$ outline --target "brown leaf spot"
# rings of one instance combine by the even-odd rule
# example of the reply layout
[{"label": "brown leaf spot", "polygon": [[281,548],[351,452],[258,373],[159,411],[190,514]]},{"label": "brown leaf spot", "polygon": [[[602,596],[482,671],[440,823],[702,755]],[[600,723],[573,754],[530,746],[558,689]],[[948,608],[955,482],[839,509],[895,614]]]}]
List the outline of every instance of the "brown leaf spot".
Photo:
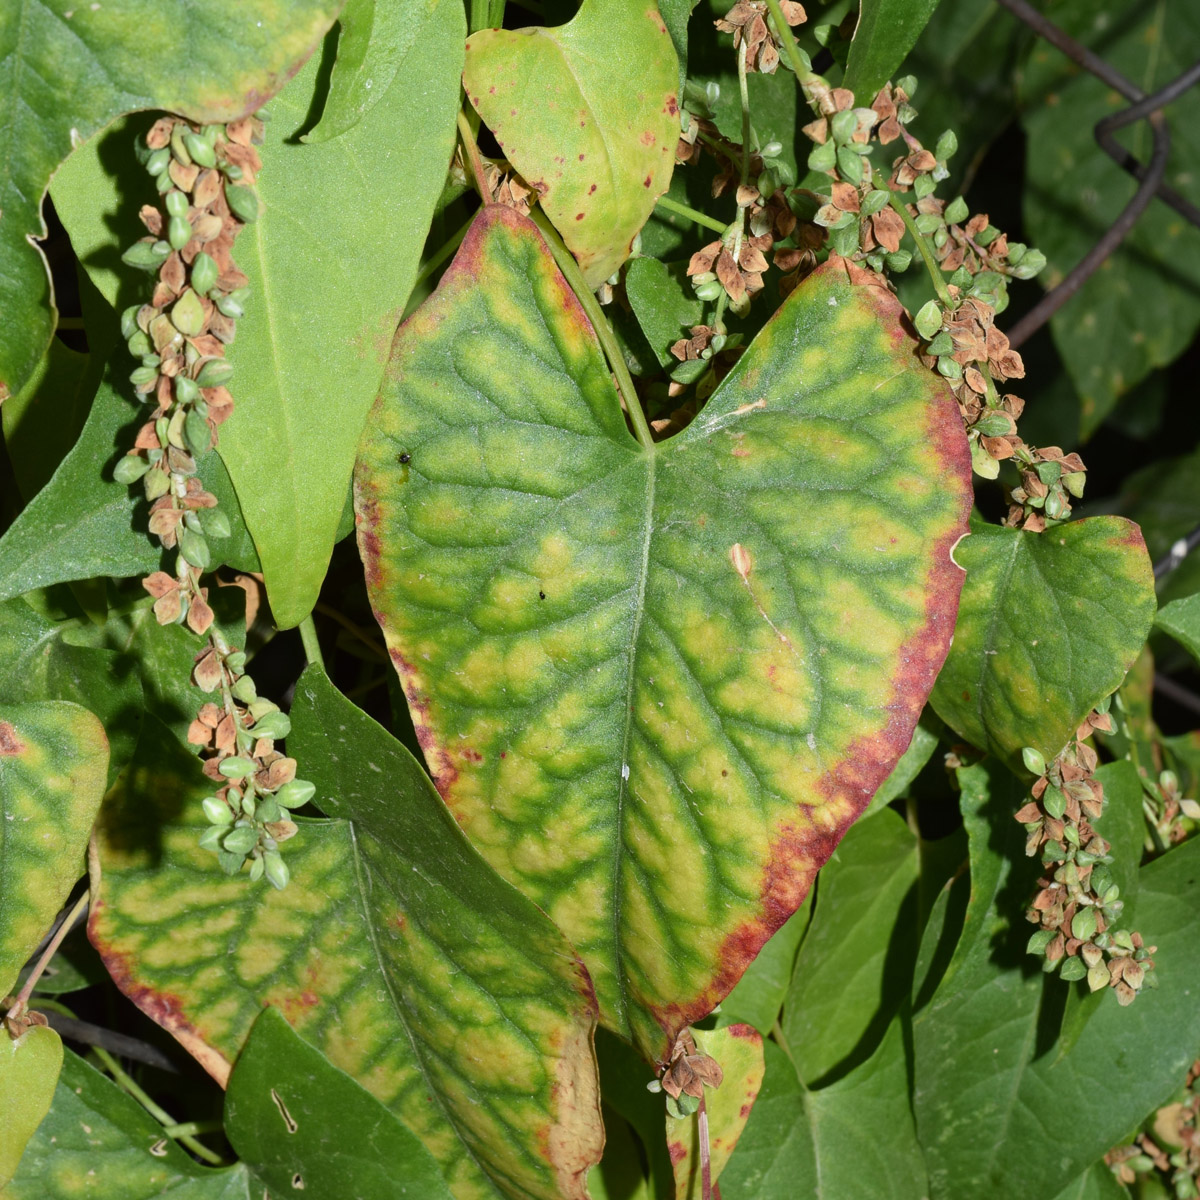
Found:
[{"label": "brown leaf spot", "polygon": [[17,736],[14,726],[10,722],[0,721],[0,756],[17,756],[25,750],[25,746]]}]

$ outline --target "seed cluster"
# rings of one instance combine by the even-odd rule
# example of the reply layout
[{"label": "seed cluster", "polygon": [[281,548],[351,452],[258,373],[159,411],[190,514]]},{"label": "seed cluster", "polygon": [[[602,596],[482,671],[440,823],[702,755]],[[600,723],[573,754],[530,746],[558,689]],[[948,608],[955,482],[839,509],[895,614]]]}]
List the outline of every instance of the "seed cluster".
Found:
[{"label": "seed cluster", "polygon": [[122,484],[140,483],[151,506],[148,530],[166,550],[177,550],[174,573],[155,571],[143,581],[159,624],[183,624],[208,642],[196,657],[192,680],[206,693],[220,693],[221,704],[206,703],[190,726],[187,740],[202,749],[205,775],[223,786],[202,802],[210,825],[199,840],[231,875],[249,861],[251,879],[265,878],[277,888],[285,887],[290,875],[277,846],[297,832],[284,812],[308,802],[314,785],[295,778],[296,763],[274,747],[290,730],[289,718],[271,701],[258,697],[253,680],[245,673],[246,654],[225,642],[200,579],[213,562],[210,541],[229,537],[232,524],[199,479],[199,465],[216,445],[219,427],[232,414],[233,400],[227,386],[234,370],[225,356],[249,292],[248,279],[231,258],[238,232],[259,216],[259,201],[253,185],[261,168],[262,116],[198,127],[170,115],[155,122],[146,137],[141,157],[161,196],[161,207],[143,206],[140,216],[149,233],[122,256],[126,264],[156,273],[151,302],[125,310],[120,321],[130,352],[141,361],[130,377],[137,394],[153,411],[113,475]]}]

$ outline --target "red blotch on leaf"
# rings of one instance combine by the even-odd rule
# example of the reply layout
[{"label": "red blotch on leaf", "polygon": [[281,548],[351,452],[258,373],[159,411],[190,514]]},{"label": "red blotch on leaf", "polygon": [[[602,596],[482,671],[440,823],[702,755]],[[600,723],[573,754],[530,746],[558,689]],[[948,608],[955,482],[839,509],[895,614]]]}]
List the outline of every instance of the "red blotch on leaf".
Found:
[{"label": "red blotch on leaf", "polygon": [[16,734],[15,728],[8,722],[0,721],[0,756],[15,756],[23,752],[25,747]]},{"label": "red blotch on leaf", "polygon": [[676,1165],[687,1157],[687,1149],[685,1145],[678,1141],[672,1141],[668,1143],[669,1154],[672,1165]]}]

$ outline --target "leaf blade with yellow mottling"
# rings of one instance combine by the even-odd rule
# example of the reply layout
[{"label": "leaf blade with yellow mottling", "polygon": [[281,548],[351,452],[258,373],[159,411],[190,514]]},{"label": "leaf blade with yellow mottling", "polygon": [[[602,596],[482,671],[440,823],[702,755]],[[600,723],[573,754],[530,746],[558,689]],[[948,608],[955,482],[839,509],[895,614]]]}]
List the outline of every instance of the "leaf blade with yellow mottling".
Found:
[{"label": "leaf blade with yellow mottling", "polygon": [[116,982],[146,1013],[163,1025],[222,1083],[263,1004],[274,1005],[306,1040],[399,1116],[430,1149],[458,1200],[501,1196],[582,1200],[588,1167],[600,1157],[602,1130],[591,1040],[596,1008],[587,977],[566,941],[530,903],[496,877],[470,848],[408,752],[312,669],[298,683],[290,744],[335,820],[302,822],[299,836],[283,848],[296,881],[281,893],[222,877],[196,842],[199,798],[210,788],[193,759],[149,716],[144,731],[159,730],[157,746],[147,745],[109,798],[99,832],[91,936]]},{"label": "leaf blade with yellow mottling", "polygon": [[580,952],[596,984],[603,1021],[661,1061],[678,1031],[713,1009],[769,936],[801,902],[817,869],[903,752],[947,648],[962,577],[949,552],[965,528],[969,483],[962,428],[941,382],[920,367],[892,296],[856,281],[841,260],[818,271],[788,300],[688,430],[647,452],[629,435],[593,331],[530,222],[497,206],[480,215],[436,293],[403,327],[355,469],[358,531],[370,592],[440,793],[486,859],[548,912]]},{"label": "leaf blade with yellow mottling", "polygon": [[8,992],[26,959],[32,954],[83,871],[87,841],[105,789],[109,749],[103,726],[91,712],[69,701],[48,701],[6,705],[0,712],[0,980],[0,997]]}]

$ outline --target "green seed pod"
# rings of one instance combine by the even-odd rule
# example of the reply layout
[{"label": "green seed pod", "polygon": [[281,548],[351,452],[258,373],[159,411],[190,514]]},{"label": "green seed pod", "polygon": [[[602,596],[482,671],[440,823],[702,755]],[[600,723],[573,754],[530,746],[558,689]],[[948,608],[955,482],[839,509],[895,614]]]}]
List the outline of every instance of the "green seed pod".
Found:
[{"label": "green seed pod", "polygon": [[857,115],[853,109],[845,109],[836,113],[830,120],[830,130],[833,140],[839,144],[849,142],[857,129],[858,121]]},{"label": "green seed pod", "polygon": [[194,290],[188,286],[171,309],[171,322],[185,337],[196,337],[203,331],[205,317],[204,308]]},{"label": "green seed pod", "polygon": [[254,793],[248,792],[242,798],[240,804],[241,810],[245,816],[252,818],[256,807],[255,802]]},{"label": "green seed pod", "polygon": [[1077,499],[1082,498],[1084,492],[1087,473],[1080,471],[1067,473],[1062,479],[1062,483],[1069,494]]},{"label": "green seed pod", "polygon": [[807,165],[810,170],[821,172],[826,172],[835,166],[837,159],[837,147],[831,139],[824,143],[816,146],[810,151],[807,161]]},{"label": "green seed pod", "polygon": [[960,195],[946,207],[944,214],[945,220],[952,224],[963,224],[969,216],[969,210],[964,198]]},{"label": "green seed pod", "polygon": [[246,652],[238,650],[228,655],[225,660],[228,667],[232,672],[237,673],[244,671],[246,663]]},{"label": "green seed pod", "polygon": [[114,480],[122,485],[129,486],[141,479],[150,468],[150,463],[139,455],[126,455],[120,459],[114,468],[113,475]]},{"label": "green seed pod", "polygon": [[170,152],[168,148],[164,147],[152,152],[148,157],[145,164],[147,172],[153,177],[161,176],[167,169],[170,161]]},{"label": "green seed pod", "polygon": [[248,704],[248,710],[255,721],[258,721],[268,714],[275,712],[280,711],[279,706],[272,701],[264,697],[259,697]]},{"label": "green seed pod", "polygon": [[957,137],[953,130],[947,129],[938,139],[934,153],[937,160],[944,162],[954,156],[958,148]]},{"label": "green seed pod", "polygon": [[936,191],[936,182],[932,175],[926,174],[922,174],[917,176],[913,183],[914,194],[918,200],[923,199]]},{"label": "green seed pod", "polygon": [[186,217],[178,216],[171,216],[168,225],[168,241],[171,247],[176,250],[181,250],[190,240],[192,236],[192,228]]},{"label": "green seed pod", "polygon": [[915,220],[915,225],[919,232],[927,236],[935,233],[942,227],[942,218],[936,214],[928,213],[922,213],[917,216]]},{"label": "green seed pod", "polygon": [[289,870],[278,851],[267,851],[263,856],[264,874],[268,882],[278,890],[283,890],[288,884],[290,877]]},{"label": "green seed pod", "polygon": [[218,768],[219,772],[223,777],[231,779],[242,779],[255,773],[257,765],[252,759],[236,756],[230,756],[221,761]]},{"label": "green seed pod", "polygon": [[227,183],[225,187],[225,196],[231,212],[236,218],[244,223],[252,223],[258,219],[259,211],[259,202],[256,193],[247,186]]},{"label": "green seed pod", "polygon": [[121,326],[121,334],[124,339],[128,340],[141,331],[137,321],[140,306],[134,305],[123,310],[120,320]]},{"label": "green seed pod", "polygon": [[211,432],[205,418],[193,408],[187,410],[183,425],[183,436],[187,449],[199,461],[205,457],[211,448]]},{"label": "green seed pod", "polygon": [[1051,930],[1039,929],[1032,934],[1027,943],[1026,952],[1030,954],[1044,954],[1046,948],[1054,935]]},{"label": "green seed pod", "polygon": [[193,162],[202,167],[212,168],[217,162],[212,144],[200,136],[192,132],[188,132],[183,135],[183,141]]},{"label": "green seed pod", "polygon": [[947,356],[938,357],[937,366],[938,372],[946,378],[953,380],[957,380],[961,378],[963,373],[962,367],[953,359]]},{"label": "green seed pod", "polygon": [[263,877],[264,869],[264,865],[261,856],[252,858],[248,874],[251,882],[257,882]]},{"label": "green seed pod", "polygon": [[928,353],[938,356],[954,353],[955,345],[948,331],[939,331],[932,339],[927,348]]},{"label": "green seed pod", "polygon": [[238,180],[244,177],[244,171],[239,165],[227,160],[223,160],[220,165],[220,168],[227,177],[232,180]]},{"label": "green seed pod", "polygon": [[170,487],[169,475],[163,470],[154,470],[148,472],[143,478],[143,486],[146,500],[152,502],[166,493]]},{"label": "green seed pod", "polygon": [[143,358],[153,353],[153,348],[149,338],[144,332],[135,329],[133,335],[127,338],[127,344],[130,354],[137,358]]},{"label": "green seed pod", "polygon": [[1048,494],[1045,498],[1043,507],[1047,518],[1053,520],[1064,520],[1071,510],[1060,488],[1056,488]]},{"label": "green seed pod", "polygon": [[999,474],[1000,463],[989,455],[980,442],[973,440],[970,444],[972,467],[975,474],[987,479],[996,479]]},{"label": "green seed pod", "polygon": [[1087,969],[1081,959],[1072,955],[1063,961],[1060,973],[1062,979],[1071,982],[1083,979],[1087,973]]},{"label": "green seed pod", "polygon": [[1046,771],[1046,763],[1043,755],[1035,747],[1027,746],[1022,749],[1022,758],[1026,769],[1036,776],[1044,775]]},{"label": "green seed pod", "polygon": [[191,158],[184,139],[185,127],[177,123],[173,128],[170,141],[171,154],[184,166],[191,165]]},{"label": "green seed pod", "polygon": [[202,532],[200,521],[196,511],[189,510],[184,513],[183,524],[188,528],[195,532]]},{"label": "green seed pod", "polygon": [[165,243],[144,241],[139,241],[123,253],[122,261],[133,268],[156,272],[169,255],[169,248]]},{"label": "green seed pod", "polygon": [[194,402],[199,398],[200,390],[195,380],[186,375],[180,374],[175,377],[174,382],[175,398],[181,403],[186,405]]},{"label": "green seed pod", "polygon": [[272,712],[256,722],[251,731],[255,737],[278,740],[286,737],[290,731],[291,727],[290,719],[282,712]]},{"label": "green seed pod", "polygon": [[889,270],[895,273],[902,273],[908,269],[912,261],[912,255],[910,251],[904,249],[886,254],[885,261]]},{"label": "green seed pod", "polygon": [[183,424],[186,417],[186,410],[176,406],[168,422],[167,433],[167,440],[169,445],[181,450],[186,449],[183,432]]},{"label": "green seed pod", "polygon": [[148,385],[152,385],[157,379],[158,373],[155,369],[143,366],[139,366],[129,376],[131,382],[136,387],[140,388]]},{"label": "green seed pod", "polygon": [[717,299],[722,293],[722,285],[716,280],[712,280],[695,288],[695,293],[698,299],[705,301],[712,301]]},{"label": "green seed pod", "polygon": [[864,175],[863,159],[847,146],[840,146],[836,152],[836,161],[839,174],[846,181],[857,186],[862,182]]},{"label": "green seed pod", "polygon": [[218,508],[206,510],[201,519],[204,531],[207,537],[221,539],[229,537],[232,531],[230,519],[225,512]]},{"label": "green seed pod", "polygon": [[223,358],[212,358],[205,362],[195,377],[197,384],[202,388],[214,387],[226,384],[232,376],[234,370],[233,365]]},{"label": "green seed pod", "polygon": [[181,595],[179,611],[173,623],[182,626],[186,620],[189,608],[189,601],[187,595]]},{"label": "green seed pod", "polygon": [[234,697],[243,703],[250,704],[257,698],[256,686],[252,676],[242,675],[233,685],[231,690]]},{"label": "green seed pod", "polygon": [[1084,942],[1089,941],[1096,931],[1097,927],[1097,915],[1095,909],[1090,905],[1077,909],[1071,924],[1071,930],[1072,936]]},{"label": "green seed pod", "polygon": [[942,325],[942,310],[937,300],[929,300],[918,312],[914,318],[914,323],[921,336],[927,339],[932,339]]},{"label": "green seed pod", "polygon": [[889,199],[889,193],[882,189],[872,189],[864,198],[861,204],[861,211],[864,216],[874,215],[888,205]]},{"label": "green seed pod", "polygon": [[233,816],[227,804],[214,796],[208,796],[202,802],[202,807],[207,820],[213,825],[226,826],[231,825],[233,821]]},{"label": "green seed pod", "polygon": [[230,295],[218,295],[214,300],[215,306],[221,314],[235,320],[244,316],[245,310],[241,303],[236,300]]},{"label": "green seed pod", "polygon": [[222,847],[229,853],[243,856],[253,849],[258,839],[257,832],[251,825],[238,824],[222,840]]},{"label": "green seed pod", "polygon": [[211,552],[203,535],[184,528],[179,533],[179,547],[180,553],[186,562],[202,571],[207,570],[211,563]]},{"label": "green seed pod", "polygon": [[301,807],[309,801],[315,794],[316,789],[314,784],[303,780],[295,779],[281,786],[275,793],[276,800],[283,807],[289,809],[296,809]]},{"label": "green seed pod", "polygon": [[198,837],[198,845],[203,849],[211,851],[217,851],[220,845],[220,841],[225,831],[224,827],[211,825]]},{"label": "green seed pod", "polygon": [[268,795],[262,798],[255,807],[254,818],[259,824],[269,824],[283,820],[283,811],[273,796]]},{"label": "green seed pod", "polygon": [[167,193],[164,199],[166,210],[169,216],[186,216],[189,206],[189,197],[183,192],[177,189]]},{"label": "green seed pod", "polygon": [[207,295],[216,284],[219,270],[215,260],[205,252],[201,251],[192,262],[191,285],[199,295]]}]

